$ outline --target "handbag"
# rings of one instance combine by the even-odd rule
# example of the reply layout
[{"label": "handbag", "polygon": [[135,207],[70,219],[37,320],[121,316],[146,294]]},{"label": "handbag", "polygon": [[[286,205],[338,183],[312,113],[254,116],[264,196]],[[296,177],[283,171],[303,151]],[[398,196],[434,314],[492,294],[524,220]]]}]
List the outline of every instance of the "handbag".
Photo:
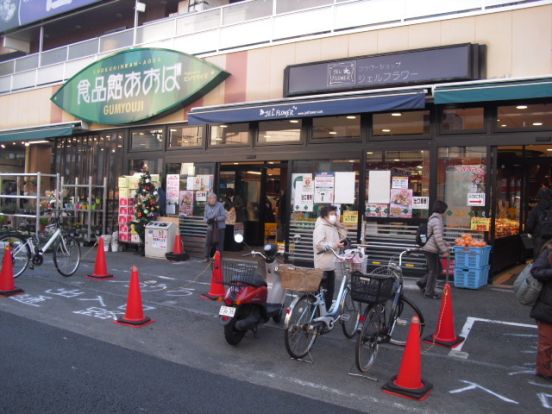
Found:
[{"label": "handbag", "polygon": [[520,304],[525,305],[531,306],[535,304],[537,300],[542,289],[542,283],[535,279],[531,274],[532,264],[528,264],[517,277],[513,285],[514,292]]},{"label": "handbag", "polygon": [[534,241],[532,236],[528,233],[520,233],[520,236],[524,249],[529,250],[533,250],[534,246]]}]

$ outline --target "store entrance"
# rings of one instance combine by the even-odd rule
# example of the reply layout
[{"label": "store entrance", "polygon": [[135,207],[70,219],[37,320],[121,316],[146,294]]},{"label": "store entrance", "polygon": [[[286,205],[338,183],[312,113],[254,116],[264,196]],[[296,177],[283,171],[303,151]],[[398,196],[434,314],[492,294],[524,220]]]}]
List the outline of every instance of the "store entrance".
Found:
[{"label": "store entrance", "polygon": [[496,195],[494,231],[495,249],[495,272],[523,263],[533,255],[530,245],[524,244],[520,235],[523,231],[527,231],[527,219],[531,210],[536,207],[539,201],[539,191],[543,188],[551,188],[552,166],[552,145],[531,145],[529,146],[511,146],[497,147]]},{"label": "store entrance", "polygon": [[233,232],[243,232],[247,244],[251,246],[260,246],[266,243],[274,243],[278,241],[283,241],[284,209],[286,205],[284,198],[287,187],[287,161],[270,161],[268,162],[244,162],[224,163],[220,164],[219,185],[219,198],[223,201],[227,214],[227,228],[225,240],[225,250],[239,250],[233,240]]}]

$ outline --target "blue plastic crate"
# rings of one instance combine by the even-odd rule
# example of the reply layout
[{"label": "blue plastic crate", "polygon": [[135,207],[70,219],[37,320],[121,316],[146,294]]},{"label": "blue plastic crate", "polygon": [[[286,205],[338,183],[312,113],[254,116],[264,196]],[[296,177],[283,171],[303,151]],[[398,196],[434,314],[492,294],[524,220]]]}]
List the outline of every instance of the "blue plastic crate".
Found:
[{"label": "blue plastic crate", "polygon": [[455,264],[455,268],[462,269],[477,269],[482,268],[489,265],[489,261],[491,249],[491,246],[481,247],[468,247],[454,246]]},{"label": "blue plastic crate", "polygon": [[455,268],[454,275],[454,287],[473,289],[477,289],[487,284],[490,266],[487,265],[481,268],[475,269],[467,269]]}]

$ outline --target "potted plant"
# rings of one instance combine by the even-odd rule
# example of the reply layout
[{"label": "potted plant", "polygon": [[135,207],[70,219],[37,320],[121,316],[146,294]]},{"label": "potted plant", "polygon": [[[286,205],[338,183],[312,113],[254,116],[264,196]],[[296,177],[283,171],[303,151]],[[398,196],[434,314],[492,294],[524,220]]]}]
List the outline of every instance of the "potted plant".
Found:
[{"label": "potted plant", "polygon": [[4,215],[0,215],[0,229],[1,229],[5,226],[8,221],[8,217]]},{"label": "potted plant", "polygon": [[39,220],[39,231],[44,233],[46,225],[48,224],[49,220],[47,217],[40,217]]}]

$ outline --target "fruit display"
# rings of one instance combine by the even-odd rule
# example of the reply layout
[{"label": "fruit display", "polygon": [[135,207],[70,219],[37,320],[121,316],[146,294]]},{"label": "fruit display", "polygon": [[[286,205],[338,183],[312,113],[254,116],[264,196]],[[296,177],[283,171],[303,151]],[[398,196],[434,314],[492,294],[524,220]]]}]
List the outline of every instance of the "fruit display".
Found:
[{"label": "fruit display", "polygon": [[478,239],[474,239],[471,234],[464,234],[455,240],[455,246],[466,247],[478,247],[478,248],[487,246],[487,243],[483,240]]}]

